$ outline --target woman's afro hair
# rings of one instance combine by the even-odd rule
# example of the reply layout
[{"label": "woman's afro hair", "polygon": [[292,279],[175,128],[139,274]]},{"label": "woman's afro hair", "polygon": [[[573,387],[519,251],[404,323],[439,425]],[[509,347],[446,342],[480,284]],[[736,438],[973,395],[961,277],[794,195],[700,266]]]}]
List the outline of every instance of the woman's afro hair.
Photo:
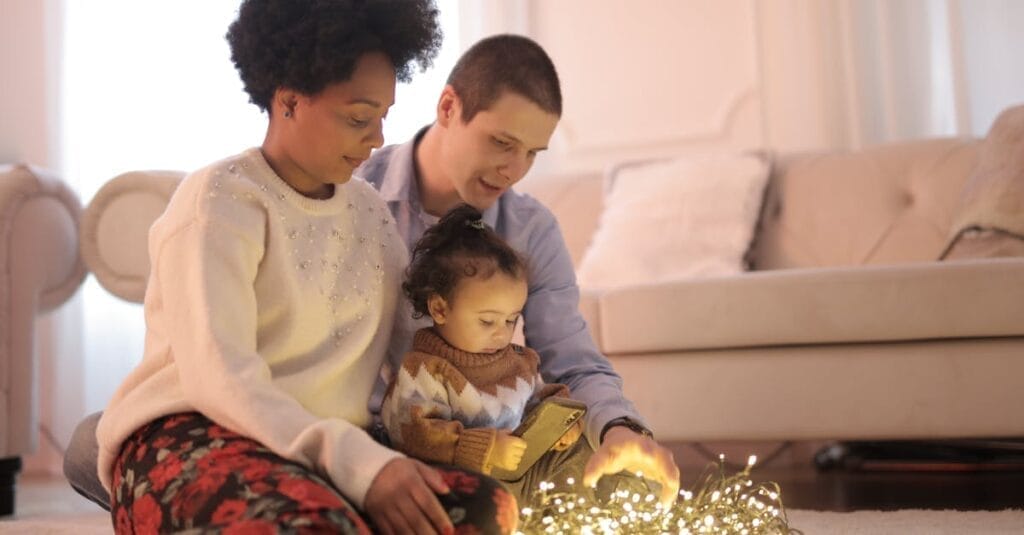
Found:
[{"label": "woman's afro hair", "polygon": [[330,84],[349,80],[359,57],[368,52],[381,52],[388,56],[395,67],[397,79],[406,83],[412,77],[412,62],[418,63],[422,72],[430,66],[441,45],[442,35],[438,21],[438,11],[432,0],[243,0],[236,20],[230,25],[226,37],[230,46],[232,59],[251,101],[264,111],[269,110],[274,91],[283,86],[307,95],[315,95]]}]

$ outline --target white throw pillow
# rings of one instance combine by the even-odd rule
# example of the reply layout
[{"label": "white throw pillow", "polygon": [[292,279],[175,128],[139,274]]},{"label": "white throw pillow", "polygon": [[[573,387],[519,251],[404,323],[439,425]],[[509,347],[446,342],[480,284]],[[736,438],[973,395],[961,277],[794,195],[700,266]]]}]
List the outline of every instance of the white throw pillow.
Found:
[{"label": "white throw pillow", "polygon": [[622,168],[612,176],[607,186],[599,225],[580,263],[578,278],[581,286],[596,288],[661,282],[686,278],[733,274],[744,271],[743,258],[753,236],[769,171],[769,164],[757,154],[739,154],[694,156]]}]

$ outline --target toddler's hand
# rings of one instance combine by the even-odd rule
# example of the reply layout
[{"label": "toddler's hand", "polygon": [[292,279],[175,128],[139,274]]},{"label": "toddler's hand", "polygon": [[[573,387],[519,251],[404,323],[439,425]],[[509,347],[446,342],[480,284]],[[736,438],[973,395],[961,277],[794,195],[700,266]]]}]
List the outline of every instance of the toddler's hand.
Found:
[{"label": "toddler's hand", "polygon": [[583,419],[579,419],[551,448],[555,451],[563,451],[569,448],[576,443],[583,433]]},{"label": "toddler's hand", "polygon": [[490,457],[490,464],[505,470],[515,470],[518,466],[523,456],[527,445],[526,441],[521,438],[511,435],[509,431],[499,429],[497,433],[495,445]]}]

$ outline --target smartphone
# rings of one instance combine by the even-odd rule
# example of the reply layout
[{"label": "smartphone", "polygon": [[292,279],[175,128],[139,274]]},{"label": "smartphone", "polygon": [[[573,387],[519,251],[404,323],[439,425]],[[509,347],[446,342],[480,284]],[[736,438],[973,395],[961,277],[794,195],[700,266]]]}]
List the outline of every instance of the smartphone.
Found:
[{"label": "smartphone", "polygon": [[492,469],[491,475],[497,479],[507,481],[517,480],[539,460],[586,412],[586,405],[581,402],[568,398],[553,396],[541,401],[524,419],[512,434],[527,441],[527,447],[521,461],[515,470],[506,470],[496,467]]}]

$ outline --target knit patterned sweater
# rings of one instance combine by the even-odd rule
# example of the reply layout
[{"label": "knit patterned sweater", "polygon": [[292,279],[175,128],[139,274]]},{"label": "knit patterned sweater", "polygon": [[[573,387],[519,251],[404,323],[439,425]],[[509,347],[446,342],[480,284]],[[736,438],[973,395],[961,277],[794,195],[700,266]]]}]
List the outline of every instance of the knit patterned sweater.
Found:
[{"label": "knit patterned sweater", "polygon": [[418,330],[414,338],[412,351],[408,353],[385,395],[381,416],[393,445],[396,449],[426,461],[449,464],[489,474],[493,465],[491,457],[498,429],[512,430],[520,423],[524,415],[536,402],[553,395],[569,396],[568,387],[560,384],[545,384],[538,371],[539,357],[535,351],[515,344],[510,344],[494,354],[469,353],[452,347],[431,328]]},{"label": "knit patterned sweater", "polygon": [[358,177],[335,187],[333,197],[319,201],[298,194],[272,170],[257,147],[187,175],[178,187],[166,209],[150,230],[148,242],[151,265],[144,306],[147,329],[143,359],[116,391],[99,423],[99,477],[109,491],[113,464],[123,441],[141,426],[167,414],[197,410],[216,423],[255,440],[282,457],[299,462],[327,478],[360,508],[373,478],[385,464],[400,454],[377,443],[363,430],[370,422],[367,400],[390,343],[401,275],[409,257],[388,209],[372,187]]}]

